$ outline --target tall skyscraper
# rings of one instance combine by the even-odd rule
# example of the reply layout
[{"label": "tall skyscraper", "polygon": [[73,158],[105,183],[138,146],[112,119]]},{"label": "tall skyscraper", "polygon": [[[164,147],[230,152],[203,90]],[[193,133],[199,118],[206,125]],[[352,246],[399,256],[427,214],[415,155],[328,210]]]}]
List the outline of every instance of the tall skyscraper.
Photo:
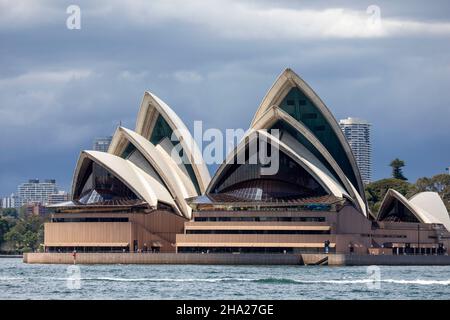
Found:
[{"label": "tall skyscraper", "polygon": [[371,142],[370,138],[371,130],[371,126],[369,122],[361,119],[348,117],[347,119],[343,119],[338,122],[351,147],[359,168],[363,182],[367,183],[371,182],[372,167],[371,152]]},{"label": "tall skyscraper", "polygon": [[107,152],[110,144],[112,140],[112,136],[108,136],[106,137],[98,137],[94,139],[93,145],[93,149],[94,151],[98,151]]},{"label": "tall skyscraper", "polygon": [[47,204],[49,195],[57,193],[58,189],[56,185],[56,181],[53,179],[47,179],[42,182],[37,179],[31,179],[27,182],[19,185],[17,194],[19,206],[32,202],[38,202],[42,204]]}]

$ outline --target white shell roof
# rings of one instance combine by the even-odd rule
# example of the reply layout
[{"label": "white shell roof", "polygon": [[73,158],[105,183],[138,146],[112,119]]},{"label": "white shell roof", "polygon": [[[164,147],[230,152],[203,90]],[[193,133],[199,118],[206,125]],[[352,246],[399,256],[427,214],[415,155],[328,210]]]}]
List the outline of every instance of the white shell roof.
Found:
[{"label": "white shell roof", "polygon": [[[367,210],[365,202],[351,182],[345,175],[342,170],[328,151],[309,129],[286,112],[277,106],[272,106],[265,111],[265,112],[261,114],[259,118],[254,120],[252,126],[249,130],[249,132],[253,129],[257,130],[260,129],[269,129],[276,121],[280,120],[284,121],[301,134],[313,145],[334,170],[341,180],[342,186],[356,205],[362,212],[367,217]],[[322,169],[325,166],[303,146],[301,152],[300,149],[297,153],[306,155],[307,154],[314,157],[314,162],[321,165]],[[325,168],[328,175],[335,179],[329,170]],[[298,141],[294,140],[294,143],[300,144]],[[339,185],[341,183],[336,181]]]},{"label": "white shell roof", "polygon": [[438,221],[438,223],[442,223],[450,232],[450,217],[444,203],[438,193],[434,192],[422,192],[415,195],[409,199],[409,202],[418,208],[427,213],[432,221]]},{"label": "white shell roof", "polygon": [[170,156],[160,147],[153,145],[150,141],[133,131],[120,126],[114,136],[109,152],[116,155],[120,152],[120,138],[130,142],[141,152],[157,173],[158,173],[171,194],[179,209],[186,218],[190,218],[192,210],[187,204],[184,199],[198,195],[192,182],[186,174],[180,170],[180,169]]},{"label": "white shell roof", "polygon": [[173,110],[163,101],[151,92],[145,92],[138,115],[135,132],[143,136],[144,136],[155,123],[158,116],[160,115],[164,118],[176,135],[179,140],[184,151],[192,167],[202,193],[206,190],[211,178],[206,165],[203,159],[202,154],[197,144],[189,131],[185,125]]},{"label": "white shell roof", "polygon": [[412,212],[421,223],[435,223],[444,225],[447,230],[450,231],[450,218],[448,213],[442,200],[438,194],[433,192],[425,192],[419,193],[409,199],[409,200],[401,194],[395,190],[389,189],[384,198],[379,209],[378,218],[382,218],[389,203],[394,200],[398,200]]},{"label": "white shell roof", "polygon": [[[180,142],[184,154],[192,167],[200,191],[204,192],[210,181],[210,175],[199,149],[190,132],[181,120],[171,108],[155,95],[149,92],[145,92],[136,122],[136,132],[122,127],[117,129],[107,153],[92,151],[83,151],[78,162],[73,181],[73,190],[75,187],[82,162],[87,158],[100,164],[112,172],[124,183],[151,206],[156,207],[158,201],[171,205],[177,213],[187,218],[191,217],[192,209],[184,199],[199,195],[194,182],[189,175],[184,165],[175,161],[181,159],[173,159],[166,145],[168,141],[163,141],[157,145],[152,144],[144,135],[149,135],[158,117],[162,116],[173,131]],[[152,175],[147,173],[134,164],[130,160],[122,159],[119,154],[127,142],[131,142],[140,152],[151,166]]]},{"label": "white shell roof", "polygon": [[[235,157],[243,152],[245,152],[246,146],[261,135],[265,136],[266,140],[290,157],[301,166],[329,193],[337,197],[342,197],[347,194],[342,188],[328,173],[324,171],[322,166],[318,164],[316,160],[308,155],[308,160],[303,154],[299,154],[289,145],[263,130],[257,130],[255,131],[247,132],[248,139],[243,139],[237,147],[227,156],[227,160],[220,166],[217,172],[208,188],[207,193],[209,193],[215,188],[227,165],[231,163]],[[294,148],[300,148],[297,144]]]},{"label": "white shell roof", "polygon": [[109,170],[112,173],[136,194],[140,198],[148,203],[152,207],[156,208],[159,201],[173,207],[176,212],[181,215],[172,197],[166,188],[154,178],[132,163],[117,156],[103,152],[95,151],[83,151],[80,156],[75,173],[75,178],[73,182],[73,194],[77,193],[75,189],[79,170],[83,162],[89,159],[95,162]]},{"label": "white shell roof", "polygon": [[265,112],[273,106],[277,106],[293,87],[297,87],[307,96],[320,111],[327,121],[336,135],[343,149],[345,150],[346,156],[352,168],[353,173],[358,183],[353,187],[358,190],[359,196],[363,199],[362,203],[366,208],[365,190],[356,161],[353,155],[351,148],[334,117],[321,99],[312,89],[309,85],[294,72],[288,68],[281,73],[267,93],[255,114],[252,122],[251,127],[255,126],[259,118],[261,118]]}]

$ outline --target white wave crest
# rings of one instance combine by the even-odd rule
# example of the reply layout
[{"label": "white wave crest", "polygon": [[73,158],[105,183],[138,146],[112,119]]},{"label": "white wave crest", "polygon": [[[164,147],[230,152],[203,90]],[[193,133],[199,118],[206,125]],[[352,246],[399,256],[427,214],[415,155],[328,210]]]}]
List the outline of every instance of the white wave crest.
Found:
[{"label": "white wave crest", "polygon": [[[361,278],[359,279],[326,279],[316,280],[287,278],[230,278],[232,277],[224,278],[132,278],[110,277],[87,277],[79,279],[82,281],[100,281],[123,282],[151,282],[200,283],[236,282],[248,282],[282,284],[339,284],[346,285],[375,283],[373,282],[390,283],[404,285],[441,285],[446,286],[450,285],[450,279],[444,280],[411,279],[382,279],[378,280]],[[40,279],[62,281],[68,280],[68,278],[50,277],[34,277],[30,278],[16,277],[0,277],[0,281],[4,282],[25,280]]]}]

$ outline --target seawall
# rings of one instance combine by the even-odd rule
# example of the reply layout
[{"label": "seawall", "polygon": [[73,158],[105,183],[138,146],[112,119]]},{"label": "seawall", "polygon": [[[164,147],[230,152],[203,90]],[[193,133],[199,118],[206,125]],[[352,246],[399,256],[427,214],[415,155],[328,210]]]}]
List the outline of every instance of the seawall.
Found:
[{"label": "seawall", "polygon": [[[330,265],[338,266],[379,265],[450,265],[450,256],[417,256],[403,255],[399,256],[387,255],[368,255],[322,254],[203,254],[185,253],[181,254],[169,253],[77,253],[75,262],[78,264],[198,264],[221,265]],[[22,260],[26,263],[35,264],[73,264],[74,260],[71,253],[25,253]]]},{"label": "seawall", "polygon": [[[188,253],[184,254],[168,253],[76,253],[76,264],[189,264],[234,265],[250,265],[254,264],[261,265],[296,265],[301,264],[301,257],[297,255],[269,254],[192,254]],[[28,263],[73,264],[74,260],[71,253],[29,253],[24,255],[23,262]]]}]

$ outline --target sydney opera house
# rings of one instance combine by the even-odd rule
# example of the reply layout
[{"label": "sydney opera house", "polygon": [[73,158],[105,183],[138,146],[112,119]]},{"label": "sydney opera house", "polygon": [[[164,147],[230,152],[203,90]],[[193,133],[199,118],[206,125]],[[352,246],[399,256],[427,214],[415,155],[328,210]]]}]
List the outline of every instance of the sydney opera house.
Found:
[{"label": "sydney opera house", "polygon": [[[431,192],[420,193],[408,199],[393,189],[388,191],[378,212],[371,212],[368,207],[364,188],[354,156],[337,122],[325,104],[309,86],[290,69],[286,69],[277,79],[262,101],[245,136],[220,166],[212,178],[192,135],[174,111],[153,93],[146,92],[142,100],[134,131],[120,126],[116,131],[108,152],[82,151],[74,172],[71,201],[54,205],[51,221],[45,225],[45,251],[50,252],[143,252],[212,253],[341,253],[398,255],[403,254],[444,254],[450,244],[450,218],[444,204],[438,194]],[[278,170],[267,175],[267,163],[254,156],[263,150],[277,154]]]}]

